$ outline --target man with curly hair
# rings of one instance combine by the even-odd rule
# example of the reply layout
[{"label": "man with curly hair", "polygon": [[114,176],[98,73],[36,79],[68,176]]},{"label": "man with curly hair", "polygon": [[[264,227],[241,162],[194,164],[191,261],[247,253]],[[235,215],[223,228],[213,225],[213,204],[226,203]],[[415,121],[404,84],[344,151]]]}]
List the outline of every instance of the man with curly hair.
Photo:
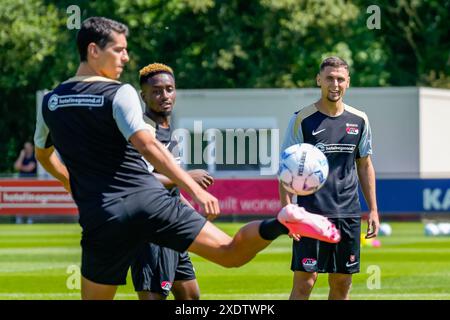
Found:
[{"label": "man with curly hair", "polygon": [[[166,299],[170,291],[176,300],[197,300],[201,296],[193,265],[187,251],[183,252],[178,252],[172,249],[160,246],[149,242],[139,253],[131,267],[133,283],[138,296],[142,300],[161,300]],[[180,165],[180,153],[177,137],[172,135],[171,116],[176,100],[176,91],[175,78],[172,68],[164,64],[158,63],[152,63],[140,70],[140,78],[141,96],[145,104],[144,121],[156,129],[156,137],[171,153]],[[169,191],[172,196],[181,198],[182,202],[189,206],[192,206],[182,195],[174,183],[167,177],[157,172],[149,162],[148,168]],[[188,174],[205,190],[214,182],[213,178],[204,170],[188,170]]]}]

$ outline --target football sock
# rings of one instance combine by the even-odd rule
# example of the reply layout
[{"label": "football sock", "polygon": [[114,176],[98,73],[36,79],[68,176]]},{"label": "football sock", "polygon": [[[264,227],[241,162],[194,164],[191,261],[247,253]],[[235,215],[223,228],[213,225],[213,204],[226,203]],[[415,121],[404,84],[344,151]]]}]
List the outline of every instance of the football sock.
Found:
[{"label": "football sock", "polygon": [[262,238],[266,240],[273,240],[277,238],[279,236],[283,234],[288,234],[289,230],[275,218],[264,220],[260,223],[259,232]]}]

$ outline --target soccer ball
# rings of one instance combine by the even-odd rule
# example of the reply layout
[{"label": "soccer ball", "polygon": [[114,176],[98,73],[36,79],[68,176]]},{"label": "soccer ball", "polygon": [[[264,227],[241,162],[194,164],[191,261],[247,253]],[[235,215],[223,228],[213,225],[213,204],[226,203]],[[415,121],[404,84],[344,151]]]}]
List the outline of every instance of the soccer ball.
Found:
[{"label": "soccer ball", "polygon": [[303,196],[312,194],[320,189],[324,184],[327,178],[329,171],[328,161],[325,155],[317,148],[311,144],[303,143],[290,146],[281,154],[280,165],[278,173],[278,178],[285,189],[291,193]]}]

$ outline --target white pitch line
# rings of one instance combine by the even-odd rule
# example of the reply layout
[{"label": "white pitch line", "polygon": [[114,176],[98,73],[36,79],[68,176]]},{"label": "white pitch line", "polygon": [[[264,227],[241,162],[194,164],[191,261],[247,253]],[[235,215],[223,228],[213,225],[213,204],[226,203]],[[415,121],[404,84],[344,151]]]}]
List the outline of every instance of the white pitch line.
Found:
[{"label": "white pitch line", "polygon": [[[400,298],[407,299],[433,299],[437,298],[446,299],[450,299],[450,293],[416,293],[418,294],[410,293],[402,293],[386,294],[382,293],[378,294],[373,293],[361,293],[359,294],[350,294],[350,298],[355,300],[362,299],[388,299],[386,298],[396,299]],[[203,300],[250,300],[261,299],[282,300],[286,300],[290,293],[277,293],[249,294],[243,293],[241,294],[202,294]],[[41,298],[52,299],[52,298],[57,299],[73,297],[80,297],[80,292],[73,292],[69,293],[0,293],[0,297],[14,299],[37,299]],[[132,293],[116,293],[116,299],[133,297],[131,298],[136,298],[136,294]],[[312,294],[311,298],[313,299],[317,298],[324,299],[328,298],[328,294]]]},{"label": "white pitch line", "polygon": [[[359,294],[350,294],[350,299],[381,299],[381,300],[389,298],[396,299],[402,298],[405,299],[431,299],[435,298],[448,299],[450,298],[450,293],[438,293],[434,294],[430,293],[419,293],[415,294],[407,293],[396,293],[390,294],[384,293],[376,294],[363,293]],[[274,299],[278,300],[281,299],[283,300],[288,298],[289,293],[285,293],[251,294],[247,294],[243,293],[241,294],[204,294],[201,296],[205,299],[226,299],[242,299],[246,300],[261,299]],[[323,299],[328,297],[328,294],[314,294],[314,292],[311,296],[312,299],[317,298]]]}]

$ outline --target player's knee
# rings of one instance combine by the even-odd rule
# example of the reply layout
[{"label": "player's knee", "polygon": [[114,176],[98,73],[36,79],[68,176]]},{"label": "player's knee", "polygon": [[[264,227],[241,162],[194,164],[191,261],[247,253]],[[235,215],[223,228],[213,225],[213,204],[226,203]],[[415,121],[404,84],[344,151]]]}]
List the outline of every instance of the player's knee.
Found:
[{"label": "player's knee", "polygon": [[315,282],[315,281],[311,279],[304,281],[295,283],[293,289],[293,291],[301,295],[310,294],[314,286]]},{"label": "player's knee", "polygon": [[137,292],[139,300],[166,300],[167,296],[164,295],[156,292],[142,291],[138,291],[140,292]]},{"label": "player's knee", "polygon": [[317,279],[317,274],[313,273],[312,273],[307,276],[298,277],[294,277],[294,282],[292,291],[294,295],[305,296],[305,295],[309,295],[311,293]]},{"label": "player's knee", "polygon": [[180,293],[182,294],[178,293],[173,292],[173,293],[175,300],[200,300],[200,294],[197,290],[196,292]]},{"label": "player's knee", "polygon": [[198,292],[194,292],[190,293],[190,294],[187,300],[200,300],[200,292],[196,291]]},{"label": "player's knee", "polygon": [[341,277],[343,278],[334,279],[334,280],[330,282],[330,287],[335,290],[341,292],[347,292],[351,289],[352,285],[352,278],[350,277]]}]

